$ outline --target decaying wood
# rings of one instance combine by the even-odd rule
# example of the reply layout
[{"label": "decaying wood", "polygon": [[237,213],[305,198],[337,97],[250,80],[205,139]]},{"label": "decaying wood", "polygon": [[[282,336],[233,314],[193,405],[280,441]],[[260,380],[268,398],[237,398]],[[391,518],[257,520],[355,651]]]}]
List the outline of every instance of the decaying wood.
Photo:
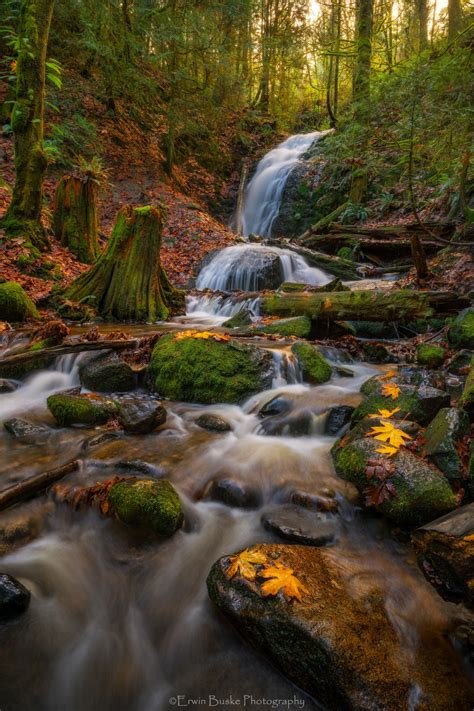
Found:
[{"label": "decaying wood", "polygon": [[35,496],[41,493],[51,485],[70,473],[77,470],[79,466],[78,460],[74,460],[59,467],[28,478],[0,492],[0,511],[20,502]]},{"label": "decaying wood", "polygon": [[25,362],[34,361],[35,359],[54,358],[59,356],[87,351],[108,350],[120,350],[138,346],[138,339],[125,339],[123,340],[110,340],[87,342],[80,342],[46,348],[34,351],[28,351],[19,353],[0,359],[0,367],[14,365]]},{"label": "decaying wood", "polygon": [[305,258],[308,263],[323,270],[347,280],[357,280],[362,278],[357,269],[364,269],[367,265],[357,263],[332,255],[325,254],[305,247],[295,243],[283,240],[271,240],[272,245],[285,249],[289,249],[294,252]]}]

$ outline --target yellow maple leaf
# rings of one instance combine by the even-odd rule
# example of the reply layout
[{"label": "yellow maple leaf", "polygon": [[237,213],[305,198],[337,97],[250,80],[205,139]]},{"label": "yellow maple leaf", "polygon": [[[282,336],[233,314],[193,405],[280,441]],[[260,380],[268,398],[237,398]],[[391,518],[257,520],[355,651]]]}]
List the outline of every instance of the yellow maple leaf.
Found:
[{"label": "yellow maple leaf", "polygon": [[376,453],[384,454],[389,456],[393,456],[398,452],[398,448],[389,444],[385,444],[376,449]]},{"label": "yellow maple leaf", "polygon": [[395,400],[397,399],[400,393],[400,388],[396,384],[392,383],[383,384],[381,389],[384,396],[390,397]]},{"label": "yellow maple leaf", "polygon": [[221,334],[207,331],[185,330],[175,334],[175,340],[181,340],[189,338],[198,339],[208,340],[210,339],[218,341],[229,341],[231,337],[227,334]]},{"label": "yellow maple leaf", "polygon": [[266,567],[260,574],[263,577],[268,579],[261,587],[261,591],[264,596],[277,595],[280,590],[283,590],[284,595],[289,599],[295,598],[301,602],[303,593],[309,594],[309,592],[303,584],[294,574],[293,570],[284,566],[275,561],[275,565]]},{"label": "yellow maple leaf", "polygon": [[389,380],[393,378],[393,377],[397,375],[397,372],[393,370],[391,370],[389,371],[383,375],[381,379],[384,380]]},{"label": "yellow maple leaf", "polygon": [[262,565],[266,563],[266,557],[264,553],[257,548],[246,549],[239,554],[231,555],[230,558],[231,563],[226,572],[229,578],[233,578],[237,574],[249,580],[255,580],[256,576],[256,572],[255,565]]},{"label": "yellow maple leaf", "polygon": [[405,444],[405,440],[411,440],[412,438],[410,435],[397,428],[390,422],[385,420],[381,420],[381,426],[373,427],[365,435],[369,437],[373,437],[378,440],[385,442],[398,449]]},{"label": "yellow maple leaf", "polygon": [[383,409],[379,409],[376,413],[369,414],[368,417],[371,419],[378,419],[382,418],[389,419],[395,414],[400,411],[400,407],[397,407],[392,410]]}]

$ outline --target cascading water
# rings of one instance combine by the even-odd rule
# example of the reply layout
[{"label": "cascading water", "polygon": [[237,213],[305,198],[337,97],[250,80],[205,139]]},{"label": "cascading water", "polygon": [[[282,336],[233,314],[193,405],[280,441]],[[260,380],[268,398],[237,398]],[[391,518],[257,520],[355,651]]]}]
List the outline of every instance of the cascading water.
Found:
[{"label": "cascading water", "polygon": [[310,147],[313,143],[325,135],[328,131],[316,132],[293,135],[264,156],[258,165],[255,173],[246,188],[242,213],[237,216],[239,230],[245,236],[255,234],[265,237],[271,237],[272,225],[278,214],[284,188],[289,175],[299,159]]}]

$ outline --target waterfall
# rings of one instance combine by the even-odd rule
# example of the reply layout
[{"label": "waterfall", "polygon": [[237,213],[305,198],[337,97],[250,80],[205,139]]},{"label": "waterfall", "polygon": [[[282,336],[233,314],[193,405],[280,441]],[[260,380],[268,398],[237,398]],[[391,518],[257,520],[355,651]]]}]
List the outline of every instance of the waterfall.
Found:
[{"label": "waterfall", "polygon": [[241,213],[237,217],[238,227],[244,236],[255,234],[265,237],[271,237],[272,225],[279,212],[282,195],[288,176],[301,156],[305,153],[314,142],[325,135],[328,131],[317,131],[310,133],[293,135],[268,153],[264,157],[259,163],[255,172],[246,189]]}]

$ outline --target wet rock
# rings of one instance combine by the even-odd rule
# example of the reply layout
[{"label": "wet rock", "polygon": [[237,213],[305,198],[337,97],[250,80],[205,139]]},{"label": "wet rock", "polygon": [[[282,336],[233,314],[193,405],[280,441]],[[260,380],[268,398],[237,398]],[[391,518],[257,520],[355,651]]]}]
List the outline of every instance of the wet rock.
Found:
[{"label": "wet rock", "polygon": [[120,411],[118,415],[119,422],[126,431],[135,434],[148,434],[164,423],[167,418],[167,414],[166,410],[161,403],[154,400],[135,398],[125,398],[120,401]]},{"label": "wet rock", "polygon": [[84,441],[81,448],[86,450],[91,449],[113,440],[119,439],[120,437],[119,433],[115,432],[103,432],[95,436],[89,438]]},{"label": "wet rock", "polygon": [[157,478],[164,477],[166,473],[164,469],[160,467],[141,460],[121,460],[115,464],[115,467],[120,470],[132,473],[139,473],[151,478]]},{"label": "wet rock", "polygon": [[433,463],[451,479],[459,479],[462,474],[462,466],[456,446],[457,441],[469,433],[470,425],[467,413],[456,408],[442,408],[427,428],[424,435],[425,442],[423,449]]},{"label": "wet rock", "polygon": [[326,382],[331,378],[332,372],[332,367],[319,352],[317,349],[308,343],[299,342],[292,345],[291,350],[296,357],[302,371],[304,380],[314,384],[320,384]]},{"label": "wet rock", "polygon": [[325,434],[332,436],[334,436],[338,433],[340,429],[349,423],[355,408],[351,406],[344,405],[340,405],[330,409],[327,418],[325,426]]},{"label": "wet rock", "polygon": [[276,320],[265,326],[259,328],[258,330],[267,334],[278,334],[282,336],[294,336],[300,338],[307,338],[310,336],[312,328],[312,322],[307,316],[298,316],[296,317]]},{"label": "wet rock", "polygon": [[213,432],[224,432],[231,431],[232,427],[227,420],[221,416],[209,413],[205,413],[196,418],[196,424],[200,427],[206,430]]},{"label": "wet rock", "polygon": [[337,512],[339,507],[337,499],[332,496],[322,496],[302,491],[293,491],[290,496],[290,502],[295,505],[314,511],[333,512]]},{"label": "wet rock", "polygon": [[[404,526],[422,525],[456,508],[456,497],[447,480],[441,472],[408,450],[400,449],[396,455],[390,459],[394,466],[394,471],[389,479],[397,494],[388,491],[388,497],[376,506],[377,510],[399,525]],[[351,441],[339,440],[331,450],[336,470],[339,476],[355,485],[360,494],[365,494],[368,487],[377,486],[380,482],[369,477],[367,470],[369,460],[379,457],[377,450],[380,446],[380,441],[366,437]],[[376,419],[370,422],[377,423]]]},{"label": "wet rock", "polygon": [[448,372],[452,373],[456,375],[462,375],[465,371],[466,367],[468,370],[474,354],[471,350],[464,349],[457,352],[451,359],[448,364],[447,368]]},{"label": "wet rock", "polygon": [[380,363],[380,364],[393,362],[394,358],[390,351],[383,344],[377,343],[363,342],[362,340],[359,344],[364,356],[364,358],[367,362],[374,363]]},{"label": "wet rock", "polygon": [[292,504],[287,504],[267,510],[262,514],[261,521],[264,528],[286,539],[302,544],[314,546],[325,546],[334,542],[337,529],[336,520],[314,511],[308,510]]},{"label": "wet rock", "polygon": [[23,614],[29,606],[31,595],[28,589],[12,576],[4,573],[0,575],[0,621],[3,622],[11,620]]},{"label": "wet rock", "polygon": [[0,321],[15,322],[23,322],[31,318],[38,319],[39,315],[37,310],[34,304],[21,286],[16,282],[12,281],[0,283]]},{"label": "wet rock", "polygon": [[437,590],[444,599],[454,602],[464,602],[469,608],[474,609],[474,502],[448,514],[415,531],[412,535],[412,540],[417,552],[418,563],[426,578]]},{"label": "wet rock", "polygon": [[472,421],[474,421],[474,356],[472,357],[470,368],[464,387],[461,397],[458,404],[467,412]]},{"label": "wet rock", "polygon": [[239,328],[250,325],[253,320],[252,313],[248,308],[243,308],[236,314],[227,320],[222,324],[222,327],[227,328]]},{"label": "wet rock", "polygon": [[253,487],[243,483],[229,479],[221,479],[212,481],[206,496],[212,500],[221,502],[231,507],[242,508],[257,508],[260,502],[259,492]]},{"label": "wet rock", "polygon": [[376,339],[398,339],[399,336],[394,325],[390,323],[361,321],[351,321],[351,323],[355,329],[357,337]]},{"label": "wet rock", "polygon": [[354,371],[349,368],[343,367],[344,366],[335,365],[334,369],[336,373],[339,377],[354,377]]},{"label": "wet rock", "polygon": [[397,419],[403,419],[408,416],[420,424],[426,424],[430,422],[441,408],[450,407],[450,395],[444,391],[428,386],[400,385],[400,395],[394,399],[392,397],[383,395],[382,389],[383,381],[370,379],[361,389],[362,393],[371,393],[355,410],[352,417],[352,422],[357,422],[370,414],[376,413],[378,409],[382,408],[391,410],[398,407],[399,411],[393,416]]},{"label": "wet rock", "polygon": [[17,418],[12,418],[5,421],[4,426],[5,430],[15,438],[26,444],[44,444],[51,435],[51,430],[43,425],[36,424]]},{"label": "wet rock", "polygon": [[309,435],[313,432],[317,418],[315,414],[310,410],[303,410],[293,415],[289,415],[285,417],[271,418],[264,420],[261,425],[261,429],[263,433],[269,436],[286,436],[301,437]]},{"label": "wet rock", "polygon": [[442,365],[446,356],[446,349],[441,346],[429,343],[420,343],[417,348],[416,354],[417,362],[430,368],[435,368]]},{"label": "wet rock", "polygon": [[119,519],[130,526],[145,530],[161,536],[169,536],[176,532],[181,526],[183,521],[183,513],[179,496],[170,482],[165,479],[148,479],[144,480],[132,480],[117,483],[112,487],[108,496],[108,502]]},{"label": "wet rock", "polygon": [[438,631],[425,623],[422,637],[407,652],[388,614],[385,599],[387,594],[382,576],[366,576],[367,584],[351,595],[350,580],[352,573],[336,563],[327,549],[309,546],[271,544],[259,546],[271,564],[277,560],[281,565],[290,568],[307,589],[302,601],[288,601],[281,592],[276,596],[264,597],[261,592],[261,577],[252,582],[238,575],[228,577],[229,558],[225,556],[214,564],[207,579],[208,594],[216,606],[236,628],[238,633],[280,669],[291,681],[318,700],[329,711],[398,711],[409,708],[414,688],[422,689],[423,707],[432,711],[442,711],[469,708],[472,693],[450,644]]},{"label": "wet rock", "polygon": [[106,353],[104,354],[94,354],[79,366],[79,374],[82,385],[89,390],[97,392],[127,392],[134,389],[136,385],[136,380],[135,375],[131,367],[123,361],[114,353]]},{"label": "wet rock", "polygon": [[0,394],[8,393],[13,392],[18,388],[17,384],[7,379],[1,378],[0,379]]},{"label": "wet rock", "polygon": [[265,404],[260,410],[258,414],[262,417],[272,416],[288,412],[292,409],[293,405],[292,401],[285,398],[281,396],[277,396]]},{"label": "wet rock", "polygon": [[90,398],[85,395],[54,394],[47,398],[47,406],[57,423],[61,426],[68,426],[77,424],[81,424],[93,426],[106,423],[111,417],[118,414],[119,410],[119,405],[113,400],[98,397]]},{"label": "wet rock", "polygon": [[149,368],[149,374],[154,390],[162,396],[174,400],[207,404],[220,402],[229,403],[237,403],[256,393],[271,386],[273,370],[273,360],[271,354],[263,349],[235,341],[222,341],[188,338],[178,339],[171,334],[161,337],[153,350]]},{"label": "wet rock", "polygon": [[461,312],[456,318],[453,324],[448,331],[448,340],[451,345],[459,349],[474,349],[474,308],[468,308]]}]

